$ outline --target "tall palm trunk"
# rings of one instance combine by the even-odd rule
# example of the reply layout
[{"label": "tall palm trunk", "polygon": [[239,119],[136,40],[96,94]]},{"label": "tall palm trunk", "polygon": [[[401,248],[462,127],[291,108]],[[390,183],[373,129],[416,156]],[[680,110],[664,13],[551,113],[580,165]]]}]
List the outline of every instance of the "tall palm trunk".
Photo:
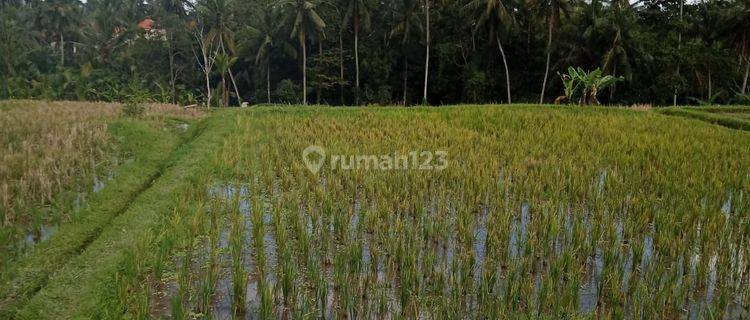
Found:
[{"label": "tall palm trunk", "polygon": [[266,75],[267,95],[267,103],[271,104],[271,96],[270,69],[270,57],[269,55],[266,59]]},{"label": "tall palm trunk", "polygon": [[[610,92],[610,99],[609,97],[610,103],[609,101],[610,105],[614,99],[614,96],[616,87],[616,83],[614,83],[611,85]],[[613,68],[612,75],[614,77],[616,77],[616,69],[617,65],[615,64],[613,64]],[[594,98],[596,98],[595,96]]]},{"label": "tall palm trunk", "polygon": [[501,55],[505,70],[506,81],[506,85],[508,104],[512,103],[510,85],[510,81],[509,70],[505,53],[501,42],[499,37],[496,37],[496,39]]},{"label": "tall palm trunk", "polygon": [[241,97],[234,77],[230,67],[228,70],[229,76],[231,81],[237,98],[238,104],[239,105],[241,106],[243,101],[242,102],[242,97]]},{"label": "tall palm trunk", "polygon": [[423,100],[423,104],[427,104],[428,77],[429,70],[430,52],[430,19],[429,0],[425,0],[426,25],[426,45],[425,64],[424,79]]},{"label": "tall palm trunk", "polygon": [[550,15],[550,19],[548,29],[547,55],[546,60],[546,65],[545,72],[542,89],[539,102],[540,104],[544,103],[544,99],[548,77],[550,66],[550,62],[551,58],[553,29],[552,15]]},{"label": "tall palm trunk", "polygon": [[227,107],[228,105],[229,96],[227,88],[226,79],[225,80],[226,76],[225,74],[222,74],[222,98],[224,107]]},{"label": "tall palm trunk", "polygon": [[307,88],[306,84],[307,82],[307,78],[306,71],[307,63],[306,58],[307,60],[306,47],[305,38],[303,35],[300,40],[302,52],[302,60],[303,82],[303,105],[307,105]]},{"label": "tall palm trunk", "polygon": [[408,105],[407,99],[408,83],[408,57],[406,54],[406,48],[404,48],[404,63],[403,84],[403,103],[405,106]]},{"label": "tall palm trunk", "polygon": [[[321,103],[322,93],[322,85],[320,81],[319,80],[318,86],[316,90],[316,104],[320,104]],[[322,39],[322,35],[321,33],[321,38],[319,41],[319,54],[321,58],[321,62],[320,62],[322,65],[323,45]]]},{"label": "tall palm trunk", "polygon": [[[233,76],[233,74],[231,70],[231,66],[228,66],[227,71],[229,73],[230,79],[233,85],[234,90],[238,101],[238,104],[240,105],[242,104],[242,100],[237,87],[236,82]],[[224,43],[223,36],[220,36],[220,44],[222,51],[222,53],[226,55],[226,50],[224,46]],[[226,97],[225,106],[228,106],[228,93],[226,93]],[[227,91],[227,87],[224,87],[223,90]],[[224,77],[224,75],[221,76]]]},{"label": "tall palm trunk", "polygon": [[741,93],[744,94],[745,94],[747,86],[748,81],[748,77],[750,74],[750,60],[746,59],[744,59],[746,63],[746,65],[745,72],[741,89]]},{"label": "tall palm trunk", "polygon": [[64,37],[62,32],[61,31],[59,36],[60,40],[60,66],[64,66],[64,59],[65,55],[64,50]]},{"label": "tall palm trunk", "polygon": [[168,50],[169,48],[169,63],[170,81],[170,85],[171,99],[173,104],[176,103],[177,98],[176,97],[176,78],[174,64],[174,55],[173,38],[173,33],[168,31],[169,33]]},{"label": "tall palm trunk", "polygon": [[[358,15],[354,19],[354,26],[355,32],[354,36],[355,64],[356,76],[355,99],[355,104],[359,106],[360,100],[360,72],[359,65],[358,42],[358,37],[360,26],[360,21],[358,13],[354,13]],[[357,8],[355,8],[355,12],[357,12]]]},{"label": "tall palm trunk", "polygon": [[[681,51],[682,35],[682,26],[680,26],[680,30],[678,34],[678,53],[679,55]],[[680,0],[680,23],[682,23],[683,15],[684,0]],[[677,95],[678,91],[676,87],[674,90],[673,99],[673,106],[677,106]],[[681,66],[678,62],[677,71],[677,75],[679,78],[681,69],[680,71]]]},{"label": "tall palm trunk", "polygon": [[340,95],[339,104],[343,105],[345,104],[344,99],[344,67],[343,44],[343,39],[342,32],[339,32],[339,64],[340,74],[339,93]]},{"label": "tall palm trunk", "polygon": [[711,102],[712,96],[712,80],[711,65],[709,62],[708,67],[708,95],[707,99],[710,103]]}]

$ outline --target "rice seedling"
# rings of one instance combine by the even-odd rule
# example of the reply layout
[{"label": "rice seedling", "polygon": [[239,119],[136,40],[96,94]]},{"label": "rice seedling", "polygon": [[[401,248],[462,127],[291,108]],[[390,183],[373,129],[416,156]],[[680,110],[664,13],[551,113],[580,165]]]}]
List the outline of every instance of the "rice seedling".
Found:
[{"label": "rice seedling", "polygon": [[[657,312],[666,317],[684,316],[683,301],[695,290],[717,296],[700,308],[718,310],[728,303],[708,283],[731,283],[729,269],[717,268],[712,275],[709,263],[701,260],[695,289],[689,289],[678,269],[681,255],[691,242],[707,256],[719,252],[732,257],[728,244],[742,231],[730,231],[721,215],[701,215],[725,204],[727,196],[710,190],[720,189],[746,193],[748,178],[738,174],[749,156],[737,148],[748,143],[731,134],[698,129],[699,134],[722,135],[722,143],[687,138],[686,123],[675,124],[653,115],[626,111],[598,114],[564,109],[545,114],[531,110],[515,110],[466,108],[435,111],[417,110],[407,116],[398,110],[323,111],[315,114],[304,110],[283,111],[271,108],[254,112],[243,119],[242,144],[256,146],[250,150],[226,149],[224,157],[240,167],[253,168],[252,173],[236,173],[234,179],[255,179],[268,196],[301,200],[290,206],[272,204],[272,223],[279,256],[278,264],[259,263],[261,274],[278,269],[281,304],[287,307],[313,300],[320,317],[416,317],[436,314],[481,317],[558,315],[594,315],[613,317]],[[300,151],[308,144],[324,145],[332,154],[376,154],[421,147],[446,148],[457,157],[450,168],[437,172],[387,171],[353,171],[334,169],[311,175],[299,162]],[[706,165],[708,153],[732,154],[736,157],[699,174],[692,165],[678,159],[683,156]],[[652,129],[629,119],[642,116],[675,134],[669,143]],[[723,241],[680,231],[699,222]],[[255,234],[264,234],[263,217],[257,212],[254,221]],[[265,243],[256,238],[255,249],[267,250]],[[672,278],[669,285],[647,286],[661,281]],[[357,127],[385,128],[389,130],[352,130]],[[555,136],[554,141],[537,140],[540,136]],[[304,273],[289,269],[293,266],[304,266]],[[264,254],[255,253],[257,260],[266,261]],[[291,304],[289,297],[303,297]]]},{"label": "rice seedling", "polygon": [[[718,317],[747,314],[749,273],[747,240],[750,181],[750,143],[746,133],[650,112],[590,109],[483,108],[468,106],[438,109],[316,109],[267,107],[232,113],[234,127],[211,155],[204,175],[189,181],[191,195],[166,221],[147,251],[154,251],[146,273],[173,274],[174,288],[167,299],[174,317],[203,316],[221,318],[228,304],[233,317],[362,318],[529,318]],[[327,162],[317,174],[307,170],[300,153],[311,144],[323,146],[328,155],[406,155],[411,150],[446,150],[450,158],[444,170],[396,170],[350,169]],[[128,302],[135,311],[145,304]],[[164,304],[154,300],[144,305]],[[135,288],[136,293],[153,289]]]},{"label": "rice seedling", "polygon": [[232,217],[231,226],[230,244],[232,260],[232,293],[233,315],[238,316],[245,315],[246,307],[245,303],[247,290],[247,275],[244,261],[245,257],[243,249],[245,245],[245,228],[244,215],[239,212],[239,210],[236,210]]}]

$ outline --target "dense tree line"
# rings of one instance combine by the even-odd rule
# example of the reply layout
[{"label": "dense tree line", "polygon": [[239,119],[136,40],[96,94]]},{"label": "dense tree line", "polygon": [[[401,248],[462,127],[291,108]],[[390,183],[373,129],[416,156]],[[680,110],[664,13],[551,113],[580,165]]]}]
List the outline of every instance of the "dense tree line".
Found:
[{"label": "dense tree line", "polygon": [[551,102],[564,93],[559,74],[573,66],[589,70],[601,68],[604,73],[626,78],[599,95],[602,103],[654,103],[659,105],[709,103],[748,103],[747,82],[750,65],[750,1],[700,0],[591,1],[567,0],[120,0],[0,0],[0,98],[32,98],[102,100],[140,100],[189,103],[211,100],[213,105],[249,103],[410,104],[443,104],[465,102]]}]

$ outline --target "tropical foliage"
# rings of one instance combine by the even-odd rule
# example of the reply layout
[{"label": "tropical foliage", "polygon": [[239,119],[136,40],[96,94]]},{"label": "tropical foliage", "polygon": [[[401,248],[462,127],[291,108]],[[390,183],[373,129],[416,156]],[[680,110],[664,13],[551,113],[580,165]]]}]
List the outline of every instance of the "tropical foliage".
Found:
[{"label": "tropical foliage", "polygon": [[135,96],[147,101],[192,103],[210,101],[214,105],[280,102],[282,97],[275,96],[280,83],[297,88],[300,101],[334,104],[500,102],[550,102],[565,91],[565,84],[553,75],[574,66],[626,79],[598,92],[598,100],[606,104],[649,103],[667,105],[675,104],[724,103],[744,101],[750,69],[750,8],[746,1],[714,0],[687,2],[680,0],[618,1],[528,0],[281,0],[244,1],[230,0],[39,0],[35,1],[0,0],[0,98],[36,98],[82,100],[126,101]]},{"label": "tropical foliage", "polygon": [[611,75],[603,75],[602,70],[598,68],[590,72],[586,72],[581,67],[577,68],[569,67],[567,75],[559,75],[564,85],[564,89],[565,95],[557,98],[556,103],[564,101],[576,101],[574,96],[578,95],[578,103],[588,105],[598,105],[599,103],[597,96],[600,91],[604,89],[615,85],[616,82],[625,80],[623,76],[615,77]]}]

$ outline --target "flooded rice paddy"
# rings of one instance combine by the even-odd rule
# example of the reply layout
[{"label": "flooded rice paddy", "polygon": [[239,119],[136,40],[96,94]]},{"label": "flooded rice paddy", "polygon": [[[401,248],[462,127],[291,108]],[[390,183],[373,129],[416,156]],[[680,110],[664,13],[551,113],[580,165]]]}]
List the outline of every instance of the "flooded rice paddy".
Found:
[{"label": "flooded rice paddy", "polygon": [[[616,307],[609,304],[619,303],[617,314],[629,318],[648,313],[638,295],[674,294],[684,298],[675,308],[676,316],[697,320],[716,313],[729,320],[748,317],[747,265],[744,248],[733,246],[729,266],[720,267],[717,251],[703,256],[699,247],[679,255],[677,262],[661,253],[654,240],[656,226],[651,223],[642,234],[626,233],[627,205],[613,218],[614,228],[609,240],[593,240],[593,212],[577,212],[563,208],[559,230],[544,242],[530,230],[541,213],[528,202],[522,202],[511,217],[509,223],[504,239],[489,239],[488,219],[499,209],[483,205],[477,212],[467,244],[460,243],[462,224],[450,204],[429,199],[424,205],[422,220],[413,227],[411,236],[431,232],[426,228],[440,228],[447,232],[428,240],[401,238],[405,243],[380,242],[376,233],[366,226],[377,205],[358,196],[353,199],[346,216],[327,219],[309,214],[309,207],[300,204],[297,213],[279,217],[282,196],[278,187],[264,190],[250,183],[217,183],[207,188],[208,214],[218,221],[218,240],[212,240],[210,233],[196,250],[190,263],[178,263],[178,273],[192,279],[185,291],[193,291],[208,301],[188,298],[183,308],[200,310],[214,319],[281,317],[292,318],[303,316],[330,318],[344,317],[393,318],[407,317],[435,318],[442,306],[418,306],[413,299],[436,299],[435,304],[456,303],[473,316],[505,313],[483,309],[488,298],[510,306],[524,300],[524,313],[540,315],[550,311],[543,301],[566,301],[551,294],[564,289],[574,308],[560,307],[562,314],[602,315],[602,309]],[[290,228],[303,234],[278,239],[277,232],[286,219],[297,219],[300,226]],[[720,211],[730,219],[735,211],[731,191]],[[178,282],[173,278],[167,300],[191,295],[180,291]],[[496,250],[498,243],[506,243],[505,256],[494,256],[495,261],[487,262],[488,250]],[[319,242],[300,248],[301,241]],[[617,301],[613,291],[626,296]],[[241,244],[234,243],[232,237],[242,238]],[[597,243],[595,247],[585,248],[587,242]],[[718,278],[720,268],[728,277]],[[241,273],[232,267],[236,264],[241,266]],[[447,216],[440,215],[439,210],[446,210]],[[439,224],[433,219],[446,219]],[[722,291],[717,299],[717,287]],[[693,232],[701,234],[698,226]]]},{"label": "flooded rice paddy", "polygon": [[[725,131],[712,141],[700,135],[715,135],[715,131],[689,129],[667,119],[650,119],[651,124],[630,120],[631,114],[598,116],[582,113],[545,114],[528,111],[464,109],[415,112],[406,117],[398,111],[332,111],[314,115],[269,109],[238,119],[239,132],[226,140],[221,152],[213,156],[213,173],[194,185],[184,235],[189,240],[170,261],[172,268],[161,280],[155,305],[163,306],[156,314],[178,318],[185,315],[217,319],[320,318],[402,319],[407,318],[623,318],[740,319],[750,317],[750,274],[748,240],[750,204],[750,154],[741,147],[750,143]],[[445,171],[326,169],[313,174],[299,157],[309,144],[323,146],[333,154],[391,154],[396,150],[446,150],[451,158]]]}]

